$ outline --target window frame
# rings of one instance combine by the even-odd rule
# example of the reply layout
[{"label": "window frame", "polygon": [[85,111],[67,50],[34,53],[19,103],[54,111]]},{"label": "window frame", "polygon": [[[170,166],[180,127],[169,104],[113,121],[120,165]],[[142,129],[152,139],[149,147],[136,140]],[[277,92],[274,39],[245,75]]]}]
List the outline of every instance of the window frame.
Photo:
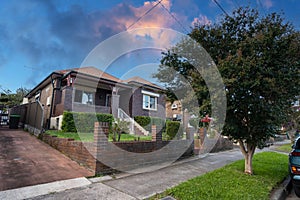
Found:
[{"label": "window frame", "polygon": [[[156,103],[158,102],[157,99],[158,99],[157,96],[152,96],[147,94],[143,94],[143,101],[142,105],[143,109],[147,110],[156,111],[157,111],[158,104]],[[154,108],[151,108],[152,103],[154,103]],[[154,102],[151,102],[151,98],[154,99]]]},{"label": "window frame", "polygon": [[[85,105],[95,105],[95,93],[91,92],[78,89],[75,89],[74,96],[74,103],[84,104]],[[85,94],[86,95],[88,99],[89,100],[92,100],[91,103],[87,103],[88,101],[84,102],[83,99]],[[91,99],[89,98],[88,98],[88,94],[91,94],[92,95]],[[79,101],[77,100],[82,99]],[[81,94],[78,94],[79,93]]]}]

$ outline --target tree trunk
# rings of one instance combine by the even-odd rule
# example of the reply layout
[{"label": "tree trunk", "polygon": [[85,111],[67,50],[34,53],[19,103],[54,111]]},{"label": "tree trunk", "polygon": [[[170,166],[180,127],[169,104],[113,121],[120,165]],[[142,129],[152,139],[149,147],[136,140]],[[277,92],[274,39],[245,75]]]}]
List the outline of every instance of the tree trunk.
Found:
[{"label": "tree trunk", "polygon": [[253,175],[251,174],[253,174],[252,163],[253,153],[252,155],[249,151],[247,154],[247,156],[245,156],[245,167],[244,172],[247,174]]},{"label": "tree trunk", "polygon": [[121,133],[118,133],[118,142],[119,142],[121,137]]},{"label": "tree trunk", "polygon": [[[247,174],[251,175],[253,174],[252,161],[254,153],[255,153],[256,145],[254,145],[250,144],[245,144],[242,140],[239,140],[239,145],[242,153],[243,153],[245,160],[245,165],[244,172]],[[246,146],[246,145],[247,145],[247,149]]]}]

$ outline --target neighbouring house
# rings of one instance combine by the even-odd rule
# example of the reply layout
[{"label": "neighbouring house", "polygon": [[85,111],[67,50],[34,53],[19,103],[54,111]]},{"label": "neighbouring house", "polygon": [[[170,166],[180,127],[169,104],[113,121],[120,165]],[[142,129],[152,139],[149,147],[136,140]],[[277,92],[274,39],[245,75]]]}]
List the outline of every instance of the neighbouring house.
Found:
[{"label": "neighbouring house", "polygon": [[166,104],[165,108],[166,110],[166,117],[169,119],[176,121],[181,121],[183,117],[183,113],[181,101],[180,100],[176,100],[172,102],[171,101],[167,101]]},{"label": "neighbouring house", "polygon": [[94,67],[84,67],[55,71],[49,75],[25,96],[29,103],[39,101],[44,108],[44,128],[53,128],[60,129],[64,111],[85,112],[109,113],[118,118],[119,111],[131,118],[138,116],[147,116],[165,118],[165,98],[162,88],[155,84],[145,80],[140,77],[134,77],[126,80],[122,80],[98,69]]}]

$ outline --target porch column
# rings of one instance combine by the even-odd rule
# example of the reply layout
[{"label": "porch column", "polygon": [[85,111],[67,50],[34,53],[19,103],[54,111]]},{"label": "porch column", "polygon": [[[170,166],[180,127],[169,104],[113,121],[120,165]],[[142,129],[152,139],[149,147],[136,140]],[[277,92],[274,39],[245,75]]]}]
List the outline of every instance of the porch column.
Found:
[{"label": "porch column", "polygon": [[112,95],[111,104],[111,108],[113,117],[116,118],[118,117],[118,115],[119,101],[120,95],[118,95],[118,89],[120,88],[114,87],[113,88]]}]

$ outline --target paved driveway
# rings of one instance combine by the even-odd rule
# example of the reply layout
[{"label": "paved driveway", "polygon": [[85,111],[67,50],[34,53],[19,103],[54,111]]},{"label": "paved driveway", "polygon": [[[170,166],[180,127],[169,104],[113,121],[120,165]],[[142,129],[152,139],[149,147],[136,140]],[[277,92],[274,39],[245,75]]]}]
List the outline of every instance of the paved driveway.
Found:
[{"label": "paved driveway", "polygon": [[0,191],[10,189],[33,185],[74,178],[92,176],[92,172],[86,169],[38,139],[30,134],[19,129],[17,130],[9,129],[6,127],[0,127]]}]

